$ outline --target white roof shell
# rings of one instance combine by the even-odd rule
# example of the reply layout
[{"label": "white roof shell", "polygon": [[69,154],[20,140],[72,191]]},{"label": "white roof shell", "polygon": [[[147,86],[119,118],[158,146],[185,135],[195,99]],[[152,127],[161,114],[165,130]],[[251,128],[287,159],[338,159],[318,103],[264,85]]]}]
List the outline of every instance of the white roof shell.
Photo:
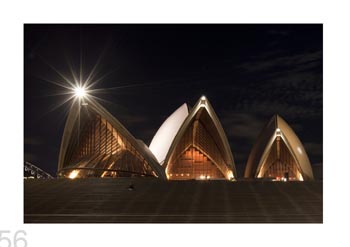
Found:
[{"label": "white roof shell", "polygon": [[152,152],[158,161],[161,165],[163,164],[169,149],[175,137],[183,123],[189,114],[188,105],[184,103],[166,119],[158,130],[150,143],[149,148]]}]

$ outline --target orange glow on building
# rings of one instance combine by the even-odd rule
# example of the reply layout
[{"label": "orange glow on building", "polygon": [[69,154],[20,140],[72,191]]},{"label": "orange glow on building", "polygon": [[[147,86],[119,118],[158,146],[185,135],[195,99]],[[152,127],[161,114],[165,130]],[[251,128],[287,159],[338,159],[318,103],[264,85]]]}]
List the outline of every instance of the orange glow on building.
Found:
[{"label": "orange glow on building", "polygon": [[[233,158],[226,136],[218,119],[214,111],[208,101],[205,97],[201,97],[185,120],[182,126],[175,137],[165,160],[164,165],[167,176],[169,180],[181,180],[196,179],[200,180],[217,179],[226,179],[231,180],[234,178],[235,170]],[[170,175],[175,173],[175,176]]]},{"label": "orange glow on building", "polygon": [[276,181],[296,181],[313,180],[313,171],[309,159],[301,142],[290,126],[278,115],[274,115],[269,122],[261,132],[253,147],[248,159],[245,174],[245,178],[267,178]]},{"label": "orange glow on building", "polygon": [[[221,180],[225,178],[221,171],[217,167],[207,156],[195,148],[192,147],[188,149],[181,155],[178,158],[170,167],[169,171],[170,173],[170,179],[175,179],[180,180],[187,179],[185,180],[192,179],[210,179],[208,178],[216,179],[220,178]],[[181,174],[179,177],[175,178],[172,177],[171,174],[175,174]],[[188,174],[185,177],[184,174]]]}]

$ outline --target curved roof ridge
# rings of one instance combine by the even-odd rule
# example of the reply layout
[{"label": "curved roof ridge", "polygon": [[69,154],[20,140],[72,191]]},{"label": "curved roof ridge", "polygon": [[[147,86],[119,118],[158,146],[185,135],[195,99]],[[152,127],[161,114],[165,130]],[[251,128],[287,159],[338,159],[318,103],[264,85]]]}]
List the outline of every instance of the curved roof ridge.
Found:
[{"label": "curved roof ridge", "polygon": [[169,116],[167,118],[162,124],[157,131],[152,140],[149,146],[149,148],[154,155],[157,159],[160,164],[162,165],[165,159],[171,145],[176,135],[189,113],[188,105],[185,103],[178,108]]},{"label": "curved roof ridge", "polygon": [[283,118],[279,115],[275,113],[270,120],[264,127],[261,131],[256,140],[249,155],[245,170],[244,177],[249,178],[255,177],[262,163],[263,158],[267,155],[276,137],[276,131],[280,131],[283,140],[289,150],[296,161],[298,166],[300,169],[304,180],[313,180],[313,174],[310,162],[306,152],[300,140],[296,134],[293,130]]},{"label": "curved roof ridge", "polygon": [[[101,105],[95,100],[91,98],[87,98],[89,110],[90,109],[103,117],[114,127],[118,129],[123,136],[128,139],[128,140],[134,147],[148,162],[151,167],[156,173],[159,177],[164,179],[166,178],[164,170],[159,164],[155,158],[151,154],[146,145],[142,146],[137,140],[118,120]],[[79,109],[80,107],[79,102],[73,102],[67,119],[61,143],[59,158],[58,163],[58,170],[63,169],[64,158],[73,133],[72,132],[79,115]]]},{"label": "curved roof ridge", "polygon": [[194,106],[177,133],[171,145],[164,161],[165,169],[167,168],[168,162],[170,158],[173,151],[193,119],[196,115],[198,111],[204,107],[208,113],[216,128],[220,136],[220,140],[221,140],[223,144],[225,149],[224,151],[227,155],[229,160],[229,168],[233,174],[228,175],[228,174],[223,173],[228,180],[232,178],[228,176],[232,176],[237,179],[237,175],[234,161],[230,146],[227,139],[226,135],[218,118],[214,110],[208,100],[205,96],[201,96],[200,98]]}]

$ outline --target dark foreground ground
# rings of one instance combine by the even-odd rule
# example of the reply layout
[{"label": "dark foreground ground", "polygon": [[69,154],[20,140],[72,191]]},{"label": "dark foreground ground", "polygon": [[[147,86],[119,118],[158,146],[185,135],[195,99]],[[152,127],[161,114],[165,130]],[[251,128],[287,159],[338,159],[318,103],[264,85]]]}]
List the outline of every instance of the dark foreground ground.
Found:
[{"label": "dark foreground ground", "polygon": [[[256,223],[275,223],[279,222],[286,223],[290,222],[301,223],[322,223],[323,218],[322,187],[322,182],[239,182],[217,181],[191,181],[171,182],[148,178],[124,179],[84,179],[70,180],[66,179],[42,180],[24,180],[24,223],[86,223],[99,222],[103,223],[134,222],[165,222],[170,223],[178,222],[185,223],[189,222]],[[127,190],[131,182],[134,186],[135,190]]]}]

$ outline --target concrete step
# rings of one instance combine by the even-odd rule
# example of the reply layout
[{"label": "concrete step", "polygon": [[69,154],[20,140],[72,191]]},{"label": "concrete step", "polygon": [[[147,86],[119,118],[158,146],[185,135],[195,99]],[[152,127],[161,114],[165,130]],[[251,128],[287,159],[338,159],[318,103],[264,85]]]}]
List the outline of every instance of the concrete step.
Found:
[{"label": "concrete step", "polygon": [[[109,178],[101,179],[95,178],[70,180],[66,179],[40,180],[24,180],[24,223],[40,222],[44,223],[57,222],[230,222],[234,223],[247,222],[276,222],[322,223],[323,219],[322,192],[323,194],[322,182],[231,182],[222,180],[198,181],[194,180],[180,181],[163,181],[153,178],[119,178],[115,179]],[[130,184],[134,184],[134,190],[128,190]]]}]

